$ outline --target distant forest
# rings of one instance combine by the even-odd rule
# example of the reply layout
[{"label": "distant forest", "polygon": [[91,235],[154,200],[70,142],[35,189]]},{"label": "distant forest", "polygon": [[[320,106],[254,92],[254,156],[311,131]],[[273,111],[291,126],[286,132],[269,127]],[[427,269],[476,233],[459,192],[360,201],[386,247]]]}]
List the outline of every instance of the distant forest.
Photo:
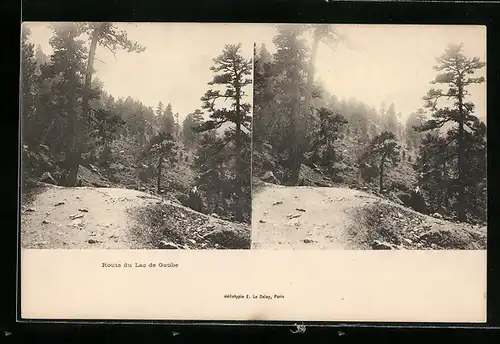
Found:
[{"label": "distant forest", "polygon": [[[343,185],[372,192],[412,207],[420,212],[439,215],[462,222],[486,223],[486,124],[477,117],[474,104],[468,100],[470,85],[484,83],[484,77],[476,77],[474,73],[486,65],[479,58],[464,56],[462,44],[443,47],[443,54],[436,57],[435,79],[431,80],[428,93],[423,96],[422,107],[411,114],[401,114],[397,109],[397,104],[383,104],[378,109],[355,99],[340,99],[327,92],[323,84],[316,80],[315,67],[318,46],[322,44],[329,47],[342,46],[348,41],[331,25],[280,25],[273,40],[276,52],[272,55],[264,44],[254,44],[254,93],[253,176],[284,185]],[[306,37],[312,37],[312,45],[307,44]]]}]

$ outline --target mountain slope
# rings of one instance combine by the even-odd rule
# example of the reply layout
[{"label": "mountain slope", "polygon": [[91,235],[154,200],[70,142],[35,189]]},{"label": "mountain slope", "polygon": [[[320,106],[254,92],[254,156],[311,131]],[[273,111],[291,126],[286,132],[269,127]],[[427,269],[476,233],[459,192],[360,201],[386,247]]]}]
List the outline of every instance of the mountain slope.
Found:
[{"label": "mountain slope", "polygon": [[27,196],[21,210],[21,240],[23,248],[44,248],[48,249],[65,248],[81,249],[85,248],[144,249],[162,248],[179,249],[219,249],[250,248],[250,230],[248,225],[233,223],[199,213],[191,209],[146,193],[130,189],[85,187],[69,188],[44,184],[29,201]]},{"label": "mountain slope", "polygon": [[486,249],[486,228],[454,223],[419,213],[392,202],[361,191],[345,188],[312,187],[306,186],[286,187],[265,183],[254,189],[252,228],[252,248],[259,249],[467,249]]}]

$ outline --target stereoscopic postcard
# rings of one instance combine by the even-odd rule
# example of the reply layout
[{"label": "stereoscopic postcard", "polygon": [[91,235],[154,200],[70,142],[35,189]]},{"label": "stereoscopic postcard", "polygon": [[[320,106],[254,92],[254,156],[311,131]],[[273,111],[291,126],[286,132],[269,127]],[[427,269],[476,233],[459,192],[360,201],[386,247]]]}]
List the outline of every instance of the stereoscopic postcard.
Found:
[{"label": "stereoscopic postcard", "polygon": [[470,25],[399,25],[73,22],[23,22],[21,42],[21,180],[19,241],[21,320],[119,320],[409,322],[486,323],[486,178],[486,27]]}]

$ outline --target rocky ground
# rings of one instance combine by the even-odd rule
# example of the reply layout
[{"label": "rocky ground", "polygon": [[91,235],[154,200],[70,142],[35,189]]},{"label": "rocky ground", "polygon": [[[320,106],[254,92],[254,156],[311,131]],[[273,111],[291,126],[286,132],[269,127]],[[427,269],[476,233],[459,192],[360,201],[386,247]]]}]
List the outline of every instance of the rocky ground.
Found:
[{"label": "rocky ground", "polygon": [[129,189],[111,188],[83,187],[70,188],[38,183],[36,187],[32,188],[23,195],[21,214],[21,240],[23,248],[36,248],[51,249],[64,248],[83,249],[88,248],[113,249],[241,249],[250,248],[250,229],[248,225],[233,223],[199,213],[181,205],[144,192]]},{"label": "rocky ground", "polygon": [[347,188],[302,186],[289,187],[260,182],[253,188],[252,248],[257,249],[400,249],[486,249],[486,228],[451,222],[443,219],[421,214],[398,204],[366,192]]}]

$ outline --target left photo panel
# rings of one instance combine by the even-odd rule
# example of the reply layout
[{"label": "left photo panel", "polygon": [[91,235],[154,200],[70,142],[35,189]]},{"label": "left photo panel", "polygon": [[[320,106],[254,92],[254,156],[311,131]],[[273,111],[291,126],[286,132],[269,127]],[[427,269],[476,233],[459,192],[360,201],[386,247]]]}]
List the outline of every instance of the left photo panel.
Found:
[{"label": "left photo panel", "polygon": [[84,22],[70,23],[26,22],[22,24],[21,85],[20,113],[21,119],[21,201],[20,242],[23,249],[175,249],[200,250],[223,249],[251,249],[251,161],[253,41],[245,24],[137,23]]}]

